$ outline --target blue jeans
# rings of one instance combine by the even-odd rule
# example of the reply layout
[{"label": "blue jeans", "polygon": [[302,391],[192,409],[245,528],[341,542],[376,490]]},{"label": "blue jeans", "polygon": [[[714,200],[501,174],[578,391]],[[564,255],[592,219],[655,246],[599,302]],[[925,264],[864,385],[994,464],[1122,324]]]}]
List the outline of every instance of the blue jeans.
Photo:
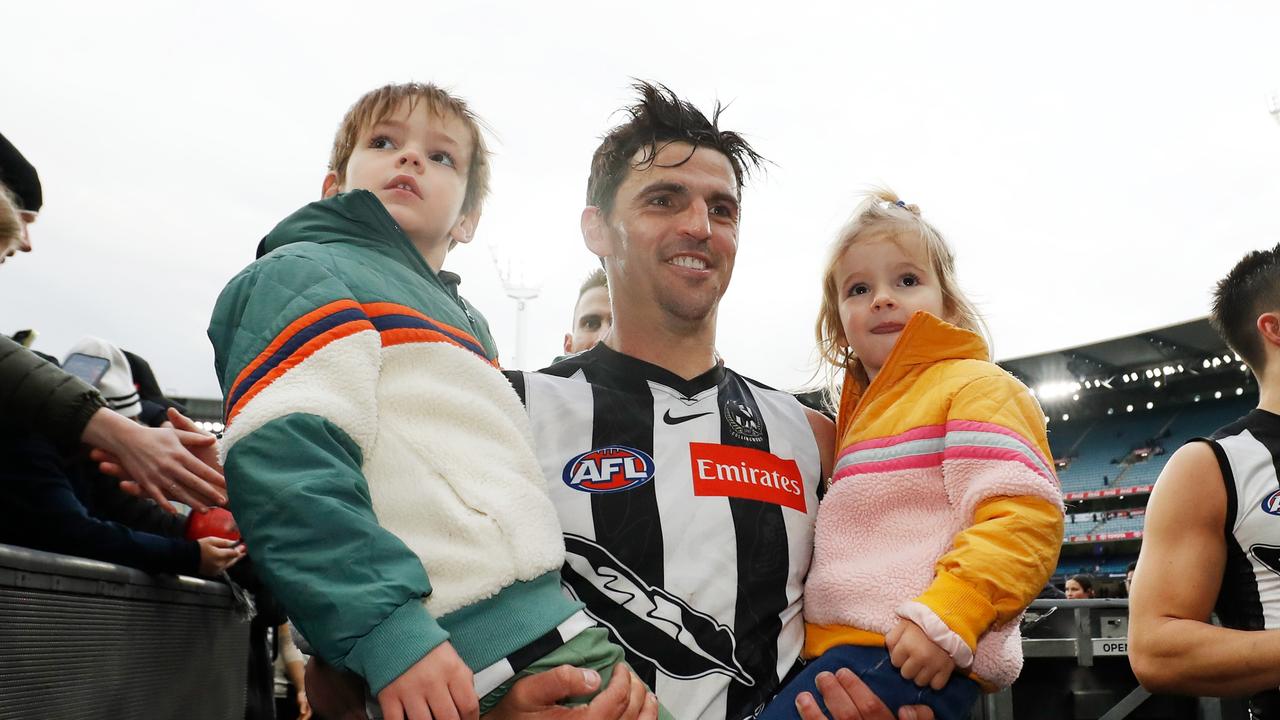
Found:
[{"label": "blue jeans", "polygon": [[931,687],[919,688],[913,681],[903,678],[898,669],[892,665],[888,651],[882,647],[867,647],[844,645],[834,647],[806,665],[803,671],[782,688],[759,716],[757,720],[786,720],[796,718],[795,699],[802,692],[811,692],[826,716],[830,715],[816,686],[816,676],[823,672],[835,672],[842,668],[849,668],[873,691],[895,716],[901,706],[918,704],[931,707],[937,720],[963,720],[968,717],[979,695],[979,688],[974,681],[957,672],[953,674],[942,691],[934,691]]}]

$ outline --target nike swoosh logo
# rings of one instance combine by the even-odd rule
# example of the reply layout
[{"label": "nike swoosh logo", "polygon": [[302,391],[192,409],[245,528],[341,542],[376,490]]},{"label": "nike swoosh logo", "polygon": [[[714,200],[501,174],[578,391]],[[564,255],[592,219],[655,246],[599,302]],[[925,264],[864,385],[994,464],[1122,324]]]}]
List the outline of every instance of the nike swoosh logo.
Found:
[{"label": "nike swoosh logo", "polygon": [[673,425],[679,424],[687,421],[711,414],[711,411],[679,417],[673,417],[670,412],[670,410],[667,410],[664,415],[663,419],[666,424]]}]

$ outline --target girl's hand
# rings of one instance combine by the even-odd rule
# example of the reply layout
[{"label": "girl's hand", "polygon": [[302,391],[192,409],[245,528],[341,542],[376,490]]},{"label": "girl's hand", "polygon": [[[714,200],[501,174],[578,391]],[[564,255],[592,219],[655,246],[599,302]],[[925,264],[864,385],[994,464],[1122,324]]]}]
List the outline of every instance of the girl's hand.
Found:
[{"label": "girl's hand", "polygon": [[215,577],[242,559],[245,554],[244,547],[231,540],[211,536],[197,540],[201,554],[199,573],[206,577]]},{"label": "girl's hand", "polygon": [[913,622],[903,619],[890,632],[886,637],[886,646],[889,651],[892,664],[899,669],[903,677],[914,682],[919,687],[929,686],[936,691],[942,691],[955,668],[955,662],[947,652],[933,642],[923,630]]}]

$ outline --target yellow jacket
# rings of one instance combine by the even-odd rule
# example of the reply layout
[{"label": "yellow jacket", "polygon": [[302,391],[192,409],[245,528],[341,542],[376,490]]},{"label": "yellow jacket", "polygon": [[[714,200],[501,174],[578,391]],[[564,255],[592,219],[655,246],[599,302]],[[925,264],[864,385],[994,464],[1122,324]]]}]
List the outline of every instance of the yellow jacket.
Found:
[{"label": "yellow jacket", "polygon": [[910,320],[876,378],[868,386],[861,371],[846,374],[837,427],[838,448],[831,486],[818,511],[813,564],[805,587],[806,656],[816,656],[836,645],[884,646],[884,636],[902,619],[912,620],[989,691],[1012,684],[1022,667],[1018,618],[1043,587],[1056,565],[1064,528],[1061,494],[1050,455],[1041,408],[1023,385],[992,362],[982,337],[919,311]]}]

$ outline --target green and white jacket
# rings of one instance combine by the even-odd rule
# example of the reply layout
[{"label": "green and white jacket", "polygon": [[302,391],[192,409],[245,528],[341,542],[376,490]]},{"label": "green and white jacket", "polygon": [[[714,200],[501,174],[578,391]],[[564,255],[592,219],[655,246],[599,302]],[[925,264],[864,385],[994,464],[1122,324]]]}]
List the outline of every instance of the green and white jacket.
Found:
[{"label": "green and white jacket", "polygon": [[434,272],[373,194],[356,191],[308,205],[281,222],[265,239],[266,255],[234,277],[219,297],[208,331],[225,400],[226,431],[222,446],[231,507],[257,567],[310,643],[329,662],[362,674],[375,694],[442,641],[449,640],[472,670],[485,668],[554,628],[581,607],[564,596],[558,584],[564,549],[557,516],[548,498],[521,402],[497,366],[495,347],[483,317],[457,294],[457,275]]}]

